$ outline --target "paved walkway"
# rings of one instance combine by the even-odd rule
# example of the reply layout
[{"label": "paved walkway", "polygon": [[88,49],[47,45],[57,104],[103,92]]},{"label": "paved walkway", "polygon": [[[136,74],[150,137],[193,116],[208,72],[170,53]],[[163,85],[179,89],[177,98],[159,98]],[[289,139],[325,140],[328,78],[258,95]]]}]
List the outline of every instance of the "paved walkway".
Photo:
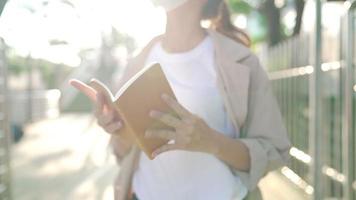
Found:
[{"label": "paved walkway", "polygon": [[[57,119],[40,121],[27,126],[25,136],[20,143],[13,146],[12,158],[13,180],[14,178],[13,187],[14,199],[19,200],[55,200],[59,199],[104,200],[112,200],[112,188],[111,184],[118,170],[113,157],[109,152],[107,145],[109,137],[100,129],[89,115],[76,115],[66,114]],[[299,194],[295,188],[291,187],[285,179],[277,174],[269,174],[261,183],[262,192],[266,200],[297,200],[305,198]]]},{"label": "paved walkway", "polygon": [[108,136],[99,128],[92,121],[89,115],[65,115],[57,119],[40,121],[27,126],[25,136],[21,142],[13,146],[12,159],[12,166],[14,182],[13,187],[14,199],[19,200],[36,200],[77,199],[112,199],[112,194],[111,182],[116,173],[115,162],[110,156],[106,147],[108,142]]}]

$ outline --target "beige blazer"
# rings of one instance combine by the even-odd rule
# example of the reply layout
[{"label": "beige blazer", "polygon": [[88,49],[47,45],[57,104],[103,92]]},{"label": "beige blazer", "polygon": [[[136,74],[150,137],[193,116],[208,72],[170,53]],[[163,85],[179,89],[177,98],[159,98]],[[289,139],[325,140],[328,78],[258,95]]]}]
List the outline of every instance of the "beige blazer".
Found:
[{"label": "beige blazer", "polygon": [[[259,181],[267,172],[275,169],[285,164],[289,157],[290,143],[283,123],[278,105],[273,95],[267,75],[261,66],[257,57],[248,48],[213,30],[207,30],[213,40],[215,49],[215,55],[218,87],[224,100],[226,110],[232,120],[235,127],[240,127],[241,136],[239,139],[248,147],[251,160],[249,173],[237,170],[231,168],[234,174],[240,177],[242,181],[250,191],[255,191]],[[131,180],[136,167],[140,152],[138,148],[134,147],[128,151],[124,151],[120,148],[120,144],[114,144],[114,151],[120,163],[120,172],[115,184],[115,200],[127,200],[131,184]],[[123,77],[120,85],[124,83],[144,66],[147,57],[152,47],[160,38],[160,36],[151,41],[141,52],[138,56],[131,60]]]}]

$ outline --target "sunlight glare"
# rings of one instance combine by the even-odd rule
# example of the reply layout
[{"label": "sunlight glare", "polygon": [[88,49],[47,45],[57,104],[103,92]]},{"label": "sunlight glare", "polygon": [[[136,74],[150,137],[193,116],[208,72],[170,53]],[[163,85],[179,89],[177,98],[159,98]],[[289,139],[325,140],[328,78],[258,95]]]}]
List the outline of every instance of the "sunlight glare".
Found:
[{"label": "sunlight glare", "polygon": [[[55,63],[62,63],[74,66],[78,65],[80,61],[78,55],[79,52],[84,49],[97,48],[101,45],[101,37],[110,31],[113,26],[121,33],[127,34],[133,38],[139,47],[145,45],[150,39],[164,31],[165,23],[165,14],[162,9],[154,7],[150,0],[95,0],[89,1],[83,0],[73,1],[73,6],[56,0],[50,2],[45,6],[37,5],[36,2],[32,1],[26,3],[22,1],[10,1],[7,6],[1,18],[0,29],[0,34],[5,40],[8,45],[18,54],[25,57],[29,55],[39,58],[45,59]],[[64,45],[52,45],[50,41],[57,41],[64,42]],[[27,3],[35,9],[33,10],[26,8]]]}]

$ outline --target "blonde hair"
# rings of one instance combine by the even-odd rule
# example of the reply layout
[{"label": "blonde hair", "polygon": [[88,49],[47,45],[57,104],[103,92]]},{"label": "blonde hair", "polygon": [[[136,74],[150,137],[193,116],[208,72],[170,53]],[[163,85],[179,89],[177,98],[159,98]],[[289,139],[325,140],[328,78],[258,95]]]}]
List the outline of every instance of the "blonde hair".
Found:
[{"label": "blonde hair", "polygon": [[248,47],[251,45],[251,41],[248,35],[242,30],[235,26],[234,25],[231,20],[231,16],[230,11],[227,4],[224,0],[208,0],[208,1],[204,8],[203,7],[202,16],[202,20],[209,20],[210,22],[210,28],[213,29],[230,38],[237,42],[238,42]]}]

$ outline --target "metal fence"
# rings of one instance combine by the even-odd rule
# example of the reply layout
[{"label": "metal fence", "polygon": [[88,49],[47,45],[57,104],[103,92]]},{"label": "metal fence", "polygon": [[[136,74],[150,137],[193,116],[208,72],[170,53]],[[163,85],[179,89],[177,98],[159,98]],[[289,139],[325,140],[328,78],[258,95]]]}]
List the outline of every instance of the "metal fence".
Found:
[{"label": "metal fence", "polygon": [[[356,2],[348,6],[349,14],[342,19],[339,37],[330,37],[322,31],[321,38],[315,38],[315,35],[302,35],[286,41],[268,50],[264,57],[268,59],[263,62],[267,65],[272,85],[283,115],[293,147],[290,151],[292,158],[290,164],[282,169],[281,173],[288,178],[305,192],[315,199],[356,199],[355,161],[356,151],[355,147],[356,141],[355,137],[356,113],[356,82],[355,65],[356,61],[355,40],[355,13]],[[316,74],[315,47],[318,39],[322,44],[320,73]],[[317,92],[313,86],[315,75],[319,76],[320,84]],[[315,123],[320,123],[320,130],[318,134],[309,127],[315,127]],[[312,115],[316,105],[320,110],[320,115]],[[319,94],[317,104],[313,100],[314,94]],[[316,187],[320,188],[320,195],[315,194]],[[320,168],[315,168],[315,162],[320,162]],[[320,117],[313,120],[313,116]],[[315,175],[320,172],[320,177]],[[316,138],[322,139],[316,142]],[[320,134],[318,138],[314,136]]]},{"label": "metal fence", "polygon": [[10,184],[10,166],[9,162],[10,158],[10,147],[9,149],[10,141],[9,128],[7,119],[8,115],[7,116],[6,95],[6,67],[4,51],[3,51],[5,47],[3,42],[0,37],[0,200],[6,200],[10,199],[11,195]]}]

